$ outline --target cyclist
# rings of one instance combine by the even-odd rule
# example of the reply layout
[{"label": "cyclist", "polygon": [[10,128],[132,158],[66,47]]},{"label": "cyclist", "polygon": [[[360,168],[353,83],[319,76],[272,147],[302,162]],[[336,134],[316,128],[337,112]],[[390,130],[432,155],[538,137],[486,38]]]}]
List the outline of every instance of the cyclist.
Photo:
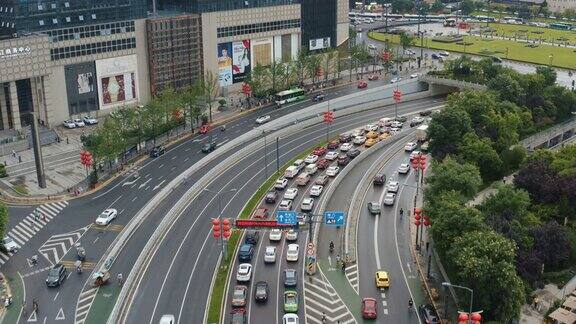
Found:
[{"label": "cyclist", "polygon": [[401,207],[399,214],[400,212],[400,218],[402,218],[404,212],[402,208]]},{"label": "cyclist", "polygon": [[413,300],[411,299],[409,299],[409,310],[411,310],[413,306]]}]

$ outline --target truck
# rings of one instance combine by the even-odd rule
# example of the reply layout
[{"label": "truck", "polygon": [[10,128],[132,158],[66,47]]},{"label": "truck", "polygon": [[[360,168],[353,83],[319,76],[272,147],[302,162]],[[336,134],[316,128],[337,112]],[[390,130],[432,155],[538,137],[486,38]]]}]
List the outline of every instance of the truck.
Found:
[{"label": "truck", "polygon": [[418,127],[417,127],[415,135],[416,135],[416,139],[420,142],[425,142],[427,139],[428,133],[427,135],[428,125],[422,125]]}]

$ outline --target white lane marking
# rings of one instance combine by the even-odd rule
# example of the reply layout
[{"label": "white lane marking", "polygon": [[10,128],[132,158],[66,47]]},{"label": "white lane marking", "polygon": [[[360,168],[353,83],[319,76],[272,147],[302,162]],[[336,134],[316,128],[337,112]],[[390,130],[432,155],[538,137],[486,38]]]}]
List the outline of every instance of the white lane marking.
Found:
[{"label": "white lane marking", "polygon": [[139,198],[136,196],[132,199],[132,203],[133,202]]},{"label": "white lane marking", "polygon": [[172,157],[171,160],[175,160],[178,156],[176,155]]},{"label": "white lane marking", "polygon": [[153,179],[151,178],[150,178],[143,183],[139,185],[138,189],[141,189],[147,185],[148,183],[149,182]]},{"label": "white lane marking", "polygon": [[159,164],[161,165],[157,167],[159,168],[162,168],[164,165],[165,164]]},{"label": "white lane marking", "polygon": [[54,302],[57,298],[59,294],[59,292],[57,292],[57,293],[53,299]]},{"label": "white lane marking", "polygon": [[121,195],[117,198],[110,204],[108,206],[106,209],[112,208],[110,207],[112,206],[123,196]]},{"label": "white lane marking", "polygon": [[162,184],[167,180],[162,180],[158,185],[154,186],[153,191],[157,190],[161,185],[162,187]]},{"label": "white lane marking", "polygon": [[186,157],[184,160],[184,162],[187,162],[189,159],[189,157]]}]

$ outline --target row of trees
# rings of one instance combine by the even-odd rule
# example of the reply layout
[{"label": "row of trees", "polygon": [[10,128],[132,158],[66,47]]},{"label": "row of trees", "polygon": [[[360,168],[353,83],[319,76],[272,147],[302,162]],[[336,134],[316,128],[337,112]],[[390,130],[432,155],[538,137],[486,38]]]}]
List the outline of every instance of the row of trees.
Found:
[{"label": "row of trees", "polygon": [[124,152],[142,142],[151,139],[155,142],[156,137],[171,130],[176,126],[185,122],[199,124],[201,119],[205,122],[211,121],[211,106],[215,99],[218,91],[218,78],[208,71],[203,79],[199,79],[196,83],[180,91],[169,88],[164,90],[157,96],[144,105],[135,107],[123,107],[111,114],[110,118],[106,118],[92,133],[82,137],[84,148],[92,153],[94,162],[94,168],[92,174],[92,183],[98,182],[97,167],[106,161],[111,165]]},{"label": "row of trees", "polygon": [[[527,159],[525,149],[517,145],[519,140],[546,126],[569,118],[576,109],[576,96],[574,92],[555,85],[556,76],[553,70],[539,67],[536,74],[521,75],[485,60],[473,62],[466,57],[448,63],[443,73],[456,78],[488,85],[488,91],[465,91],[449,96],[445,110],[433,115],[429,128],[430,150],[434,159],[431,175],[427,179],[424,208],[432,220],[431,234],[452,281],[473,288],[479,309],[484,309],[486,318],[506,322],[517,316],[530,288],[535,286],[541,279],[542,270],[558,270],[568,266],[572,250],[569,237],[575,231],[558,224],[571,223],[575,220],[576,151],[574,147],[565,149],[559,153],[539,152]],[[497,193],[486,198],[481,205],[472,207],[467,204],[483,186],[519,169],[514,186],[499,184]]]}]

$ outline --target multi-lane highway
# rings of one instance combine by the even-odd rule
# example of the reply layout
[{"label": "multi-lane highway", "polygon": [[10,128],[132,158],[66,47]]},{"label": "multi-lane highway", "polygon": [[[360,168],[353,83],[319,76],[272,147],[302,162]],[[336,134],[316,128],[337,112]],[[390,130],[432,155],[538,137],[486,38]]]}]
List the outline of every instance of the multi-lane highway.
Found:
[{"label": "multi-lane highway", "polygon": [[[148,322],[153,323],[159,319],[162,314],[174,314],[180,322],[202,322],[209,289],[219,252],[218,246],[211,236],[210,229],[210,218],[217,216],[218,204],[216,197],[208,191],[187,203],[187,207],[166,234],[166,239],[159,244],[156,252],[149,262],[135,295],[128,316],[128,322]],[[235,218],[252,194],[265,179],[264,148],[260,148],[245,158],[232,165],[208,186],[208,190],[227,192],[232,189],[237,190],[223,196],[222,207],[224,217]],[[280,166],[304,150],[311,147],[325,137],[325,125],[316,125],[282,138],[279,146]],[[364,124],[366,119],[376,119],[385,115],[393,116],[393,107],[364,112],[335,120],[331,127],[334,134]],[[401,112],[412,111],[437,105],[435,98],[398,105]],[[275,152],[268,147],[268,170],[275,168]],[[268,317],[275,317],[275,309]]]},{"label": "multi-lane highway", "polygon": [[[1,256],[4,263],[2,267],[3,272],[16,278],[18,273],[22,274],[27,303],[30,307],[33,298],[37,299],[41,309],[35,316],[38,320],[70,322],[83,320],[88,313],[97,290],[84,287],[90,271],[123,228],[148,200],[175,177],[204,156],[200,151],[201,146],[209,137],[205,135],[196,135],[169,148],[164,156],[154,159],[150,159],[138,167],[140,177],[135,180],[128,176],[120,177],[96,193],[66,202],[26,207],[9,207],[10,219],[8,235],[17,240],[22,247],[14,256]],[[173,204],[186,189],[204,173],[221,160],[211,163],[190,179],[188,184],[175,189],[174,195],[157,208],[158,212],[147,219],[124,248],[126,254],[117,259],[113,269],[115,273],[129,273],[133,262],[162,217],[163,211]],[[307,101],[280,109],[271,107],[258,110],[228,123],[226,132],[213,132],[212,136],[220,145],[253,128],[255,116],[267,113],[276,118],[311,104]],[[70,275],[61,288],[47,289],[44,283],[49,267],[58,262],[63,262],[73,270],[72,264],[76,259],[76,251],[73,245],[79,243],[87,249],[87,260],[84,273]],[[107,228],[97,228],[92,225],[97,215],[107,208],[114,208],[118,210],[119,216]],[[328,99],[358,91],[354,85],[327,92]],[[37,254],[39,259],[38,265],[32,265],[26,260]],[[42,219],[35,219],[31,212],[35,210],[41,211]],[[21,315],[20,322],[26,322],[31,315],[29,311],[27,316]],[[384,81],[378,81],[370,86],[380,84]],[[214,268],[207,270],[210,274]]]}]

